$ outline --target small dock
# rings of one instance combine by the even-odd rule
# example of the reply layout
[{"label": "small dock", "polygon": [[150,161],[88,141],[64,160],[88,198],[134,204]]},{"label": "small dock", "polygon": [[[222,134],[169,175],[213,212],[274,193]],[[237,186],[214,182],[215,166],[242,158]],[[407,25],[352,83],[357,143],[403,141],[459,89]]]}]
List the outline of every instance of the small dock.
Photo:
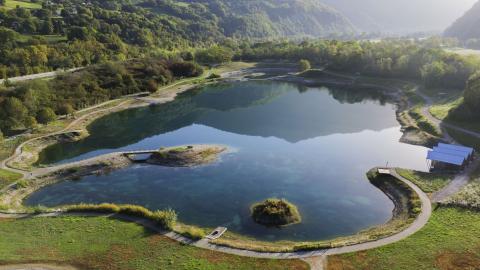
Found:
[{"label": "small dock", "polygon": [[134,151],[124,152],[120,153],[122,154],[132,161],[135,162],[139,163],[146,162],[150,157],[153,153],[158,152],[158,150],[141,150],[139,151]]},{"label": "small dock", "polygon": [[218,227],[208,235],[204,238],[211,240],[214,240],[220,238],[227,230],[227,228],[225,227]]},{"label": "small dock", "polygon": [[378,168],[378,170],[377,170],[379,174],[388,175],[392,174],[391,173],[390,169],[384,168]]}]

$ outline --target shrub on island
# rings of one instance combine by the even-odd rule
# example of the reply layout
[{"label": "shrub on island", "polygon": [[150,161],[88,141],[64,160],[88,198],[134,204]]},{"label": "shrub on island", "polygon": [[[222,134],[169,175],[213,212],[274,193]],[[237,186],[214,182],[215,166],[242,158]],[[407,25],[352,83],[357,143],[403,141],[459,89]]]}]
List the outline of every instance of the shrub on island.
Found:
[{"label": "shrub on island", "polygon": [[301,217],[299,212],[296,206],[284,199],[279,199],[271,198],[259,203],[252,205],[251,210],[251,214],[254,221],[260,224],[270,226],[284,226],[293,224],[301,222]]}]

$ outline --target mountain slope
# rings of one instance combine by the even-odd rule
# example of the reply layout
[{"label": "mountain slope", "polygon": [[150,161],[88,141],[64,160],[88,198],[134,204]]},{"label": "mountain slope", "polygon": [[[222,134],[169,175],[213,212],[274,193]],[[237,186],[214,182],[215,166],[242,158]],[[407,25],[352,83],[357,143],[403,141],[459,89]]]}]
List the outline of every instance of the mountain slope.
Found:
[{"label": "mountain slope", "polygon": [[447,27],[457,18],[470,8],[476,0],[360,0],[323,0],[323,2],[344,13],[359,30],[369,32],[376,32],[397,33],[401,34],[424,31],[441,31]]},{"label": "mountain slope", "polygon": [[480,39],[480,0],[467,12],[450,26],[445,32],[445,36],[451,37],[455,37],[462,40],[473,39]]},{"label": "mountain slope", "polygon": [[350,22],[340,13],[316,0],[255,0],[243,1],[221,0],[182,0],[178,1],[148,0],[137,4],[143,7],[149,8],[159,14],[168,15],[176,18],[180,17],[184,22],[197,24],[200,22],[208,24],[212,27],[228,37],[251,37],[256,38],[298,36],[325,36],[335,34],[351,33],[354,29]]}]

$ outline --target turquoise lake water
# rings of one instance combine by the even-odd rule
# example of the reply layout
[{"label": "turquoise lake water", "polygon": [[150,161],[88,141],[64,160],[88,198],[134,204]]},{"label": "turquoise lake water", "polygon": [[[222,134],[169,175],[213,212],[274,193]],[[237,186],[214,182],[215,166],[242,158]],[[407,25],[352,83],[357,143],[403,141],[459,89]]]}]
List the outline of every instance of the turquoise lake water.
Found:
[{"label": "turquoise lake water", "polygon": [[[87,176],[80,180],[63,182],[44,188],[27,198],[26,204],[52,206],[75,203],[97,203],[106,202],[139,204],[154,209],[172,208],[177,211],[182,222],[207,227],[225,226],[235,232],[265,240],[321,240],[355,233],[363,229],[387,222],[391,217],[394,205],[387,196],[368,182],[365,173],[372,167],[386,165],[425,170],[426,148],[400,143],[400,126],[395,117],[395,107],[380,93],[373,90],[364,90],[299,86],[295,84],[269,81],[248,81],[216,84],[182,94],[174,101],[167,104],[127,110],[104,117],[94,122],[89,128],[91,136],[79,142],[58,144],[48,148],[41,153],[40,163],[47,164],[71,162],[114,151],[152,149],[176,145],[206,143],[227,145],[231,148],[217,163],[193,168],[168,168],[143,164],[138,164],[100,176]],[[269,228],[254,223],[249,216],[249,205],[271,197],[285,198],[297,205],[303,218],[302,223],[284,228]]]}]

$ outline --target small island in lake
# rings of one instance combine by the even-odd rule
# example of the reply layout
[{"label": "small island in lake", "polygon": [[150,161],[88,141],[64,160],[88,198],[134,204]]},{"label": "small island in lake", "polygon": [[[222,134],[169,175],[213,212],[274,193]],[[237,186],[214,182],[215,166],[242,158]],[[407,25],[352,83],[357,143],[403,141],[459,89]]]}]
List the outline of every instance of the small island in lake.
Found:
[{"label": "small island in lake", "polygon": [[252,217],[254,221],[260,224],[270,226],[283,226],[295,224],[301,222],[301,217],[299,212],[296,206],[284,199],[268,199],[262,202],[254,204],[251,208]]},{"label": "small island in lake", "polygon": [[213,162],[217,160],[219,155],[227,149],[227,147],[218,145],[191,145],[187,146],[181,146],[175,147],[161,148],[159,151],[152,154],[147,161],[147,163],[164,166],[173,167],[190,167],[208,164]]}]

